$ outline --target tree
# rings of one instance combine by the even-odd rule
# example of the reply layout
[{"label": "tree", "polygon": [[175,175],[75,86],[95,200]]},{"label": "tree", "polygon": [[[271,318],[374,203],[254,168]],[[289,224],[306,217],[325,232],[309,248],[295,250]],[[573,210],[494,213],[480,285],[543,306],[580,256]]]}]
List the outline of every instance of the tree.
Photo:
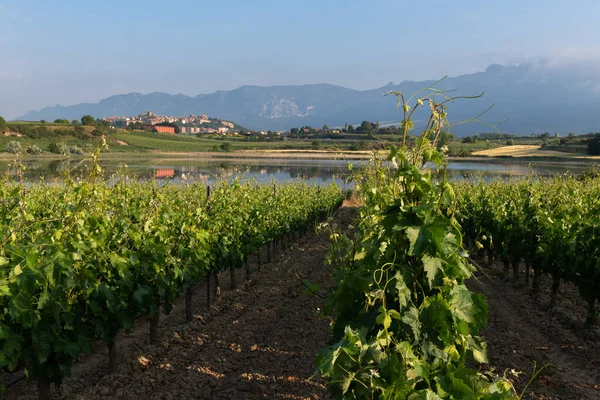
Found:
[{"label": "tree", "polygon": [[365,121],[362,122],[360,127],[356,130],[359,131],[361,133],[368,134],[372,134],[373,132],[373,126],[371,122],[365,120]]},{"label": "tree", "polygon": [[78,125],[79,123],[79,121],[75,119],[71,121],[71,125]]},{"label": "tree", "polygon": [[354,127],[352,126],[354,125],[349,125],[347,128],[347,132],[350,133],[354,133],[355,131]]},{"label": "tree", "polygon": [[66,119],[55,119],[54,122],[56,124],[69,124],[69,121]]},{"label": "tree", "polygon": [[6,121],[1,115],[0,117],[0,133],[4,133],[6,129]]},{"label": "tree", "polygon": [[84,125],[91,126],[95,126],[96,124],[96,119],[90,115],[84,115],[81,119],[81,124]]},{"label": "tree", "polygon": [[329,128],[327,124],[324,124],[322,128],[323,135],[324,134],[330,133],[329,132]]},{"label": "tree", "polygon": [[22,146],[20,142],[16,141],[9,141],[7,144],[6,150],[10,153],[17,154],[22,153]]},{"label": "tree", "polygon": [[32,144],[26,148],[26,152],[33,155],[37,155],[42,153],[42,149],[38,146],[34,144]]}]

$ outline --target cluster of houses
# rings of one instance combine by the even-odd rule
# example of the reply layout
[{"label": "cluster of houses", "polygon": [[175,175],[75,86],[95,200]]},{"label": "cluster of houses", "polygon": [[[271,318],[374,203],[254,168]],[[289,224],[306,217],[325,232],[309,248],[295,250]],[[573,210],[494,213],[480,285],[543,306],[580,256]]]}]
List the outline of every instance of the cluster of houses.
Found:
[{"label": "cluster of houses", "polygon": [[160,116],[156,115],[151,111],[147,111],[146,113],[135,116],[116,116],[106,117],[102,120],[109,122],[113,127],[126,127],[130,125],[134,125],[151,131],[175,134],[175,133],[190,134],[206,133],[209,134],[223,134],[232,133],[236,125],[229,121],[211,118],[204,114],[199,116],[191,115],[188,117]]}]

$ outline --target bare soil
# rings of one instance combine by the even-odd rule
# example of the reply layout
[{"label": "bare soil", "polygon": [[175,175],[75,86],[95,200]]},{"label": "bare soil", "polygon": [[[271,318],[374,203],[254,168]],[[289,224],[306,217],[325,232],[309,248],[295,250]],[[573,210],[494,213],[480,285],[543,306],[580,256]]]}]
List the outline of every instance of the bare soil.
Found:
[{"label": "bare soil", "polygon": [[[488,369],[493,369],[500,374],[507,372],[507,376],[520,394],[530,380],[535,362],[538,368],[548,365],[527,389],[524,398],[535,399],[600,399],[600,329],[597,325],[590,328],[585,327],[587,305],[581,299],[575,286],[568,284],[562,284],[556,306],[550,311],[547,306],[550,298],[551,279],[546,277],[538,295],[533,295],[524,284],[525,275],[524,270],[520,270],[519,281],[515,282],[511,276],[505,280],[502,276],[502,266],[498,263],[494,263],[488,267],[484,267],[469,283],[471,290],[482,293],[487,297],[489,311],[488,316],[488,327],[483,334],[487,342],[489,362]],[[516,377],[512,374],[510,370],[524,373]]]}]

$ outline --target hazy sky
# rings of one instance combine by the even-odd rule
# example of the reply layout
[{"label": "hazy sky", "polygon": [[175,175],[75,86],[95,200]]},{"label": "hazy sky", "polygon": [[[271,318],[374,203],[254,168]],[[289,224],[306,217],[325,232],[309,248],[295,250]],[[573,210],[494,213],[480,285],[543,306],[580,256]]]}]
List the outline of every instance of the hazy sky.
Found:
[{"label": "hazy sky", "polygon": [[68,105],[86,101],[96,101],[109,95],[136,91],[144,93],[159,91],[191,95],[235,88],[242,85],[302,84],[327,82],[357,89],[380,87],[391,81],[430,79],[482,70],[491,63],[517,63],[542,59],[576,60],[597,57],[600,38],[600,1],[596,0],[456,0],[402,1],[307,0],[299,1],[277,0],[224,0],[216,1],[182,0],[163,1],[151,0],[0,0],[0,115],[13,118],[30,110],[57,104]]}]

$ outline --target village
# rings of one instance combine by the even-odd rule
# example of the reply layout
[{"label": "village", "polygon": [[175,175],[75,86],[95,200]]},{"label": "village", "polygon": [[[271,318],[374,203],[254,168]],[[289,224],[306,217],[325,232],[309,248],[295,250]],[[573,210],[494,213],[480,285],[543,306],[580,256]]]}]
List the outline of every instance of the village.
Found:
[{"label": "village", "polygon": [[139,129],[162,133],[179,134],[237,134],[241,129],[232,122],[225,120],[214,118],[210,118],[204,114],[199,116],[193,115],[189,115],[188,117],[164,116],[155,115],[152,111],[148,110],[146,113],[135,116],[112,116],[103,118],[103,120],[108,122],[111,126],[120,128]]}]

